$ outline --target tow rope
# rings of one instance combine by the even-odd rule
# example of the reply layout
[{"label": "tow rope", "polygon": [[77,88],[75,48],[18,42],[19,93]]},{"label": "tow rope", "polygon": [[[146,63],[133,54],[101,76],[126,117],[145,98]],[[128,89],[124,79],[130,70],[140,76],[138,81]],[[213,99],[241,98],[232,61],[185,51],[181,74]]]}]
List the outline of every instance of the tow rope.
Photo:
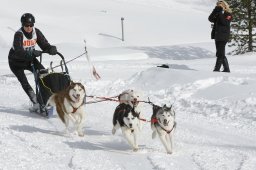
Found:
[{"label": "tow rope", "polygon": [[[86,97],[100,99],[102,100],[91,102],[92,101],[88,102],[85,102],[85,104],[98,103],[98,102],[109,101],[122,102],[126,102],[131,100],[124,100],[114,99],[118,97],[119,96],[107,97],[96,96],[90,95],[86,95]],[[146,101],[140,100],[136,102],[138,102],[147,103],[151,105],[152,105],[154,104],[150,101]]]}]

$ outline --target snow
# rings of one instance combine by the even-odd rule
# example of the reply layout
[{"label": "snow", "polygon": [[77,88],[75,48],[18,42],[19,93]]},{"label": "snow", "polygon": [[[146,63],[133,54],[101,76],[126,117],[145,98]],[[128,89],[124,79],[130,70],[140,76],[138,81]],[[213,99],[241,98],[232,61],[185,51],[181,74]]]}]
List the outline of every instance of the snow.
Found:
[{"label": "snow", "polygon": [[[256,166],[256,88],[256,78],[255,53],[228,57],[232,73],[212,72],[215,61],[215,48],[214,43],[210,38],[211,25],[206,19],[214,6],[215,1],[211,0],[98,0],[91,1],[87,0],[57,0],[53,1],[47,0],[36,2],[32,0],[10,0],[1,2],[0,11],[0,73],[0,147],[0,169],[6,170],[65,169],[113,170],[132,169],[136,170],[145,169],[178,170],[235,170],[254,170]],[[36,26],[42,31],[51,44],[55,44],[67,61],[72,59],[84,52],[84,39],[86,40],[88,52],[95,67],[102,79],[98,81],[94,80],[91,74],[91,68],[84,55],[68,64],[69,72],[73,80],[81,82],[86,86],[87,95],[111,97],[119,94],[125,89],[135,89],[141,92],[145,101],[149,99],[157,105],[172,104],[176,112],[177,127],[174,136],[174,154],[168,155],[159,139],[151,140],[152,131],[148,123],[143,123],[143,128],[139,137],[139,148],[138,152],[133,152],[119,130],[115,136],[111,134],[113,112],[118,103],[110,101],[86,105],[85,137],[80,137],[74,133],[72,127],[70,136],[64,133],[64,126],[56,114],[49,119],[28,112],[30,101],[9,69],[7,56],[13,40],[14,31],[20,27],[20,16],[26,12],[32,12],[36,18]],[[151,105],[143,104],[142,109],[144,118],[150,119],[152,112]],[[51,60],[58,65],[58,57],[44,55],[43,64],[48,67]],[[121,41],[121,17],[124,17],[125,42]],[[30,83],[34,86],[33,75],[26,71]],[[169,69],[156,67],[163,64],[169,65]],[[86,101],[94,101],[91,97]]]}]

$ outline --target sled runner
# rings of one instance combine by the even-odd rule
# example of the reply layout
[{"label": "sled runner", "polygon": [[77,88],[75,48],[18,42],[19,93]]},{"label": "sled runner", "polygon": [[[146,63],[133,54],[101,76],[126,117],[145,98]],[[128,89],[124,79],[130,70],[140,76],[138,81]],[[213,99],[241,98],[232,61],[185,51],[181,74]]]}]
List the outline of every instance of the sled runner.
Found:
[{"label": "sled runner", "polygon": [[[40,106],[39,113],[39,114],[44,116],[49,117],[52,115],[52,107],[46,108],[45,106],[50,96],[54,93],[56,93],[62,90],[67,87],[70,83],[70,78],[67,66],[64,58],[62,54],[58,52],[57,53],[61,58],[60,66],[62,71],[60,72],[54,72],[52,65],[52,61],[51,64],[50,69],[35,70],[35,69],[32,62],[32,64],[33,72],[35,80],[37,100]],[[42,63],[42,56],[40,56],[40,63]]]}]

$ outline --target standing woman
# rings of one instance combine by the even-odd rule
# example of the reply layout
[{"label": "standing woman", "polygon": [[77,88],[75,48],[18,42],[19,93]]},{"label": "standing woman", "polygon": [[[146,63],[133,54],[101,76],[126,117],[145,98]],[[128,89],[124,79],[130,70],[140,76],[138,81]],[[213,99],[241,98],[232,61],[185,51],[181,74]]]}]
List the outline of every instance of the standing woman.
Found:
[{"label": "standing woman", "polygon": [[221,66],[222,64],[224,68],[223,72],[230,72],[228,61],[225,55],[225,47],[228,41],[229,41],[230,31],[230,23],[232,19],[231,10],[228,4],[223,0],[219,0],[221,1],[218,1],[216,6],[210,15],[208,19],[210,22],[214,23],[211,34],[211,39],[215,39],[216,53],[216,58],[217,56],[215,67],[213,71],[220,71]]}]

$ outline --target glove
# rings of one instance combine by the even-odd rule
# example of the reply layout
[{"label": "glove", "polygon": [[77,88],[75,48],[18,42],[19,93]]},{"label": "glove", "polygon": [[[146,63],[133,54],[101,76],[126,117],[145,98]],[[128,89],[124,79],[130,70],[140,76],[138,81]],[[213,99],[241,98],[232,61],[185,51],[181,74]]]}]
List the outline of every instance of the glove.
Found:
[{"label": "glove", "polygon": [[35,57],[41,56],[42,52],[37,50],[33,50],[32,55]]},{"label": "glove", "polygon": [[56,55],[57,54],[57,50],[56,46],[51,46],[48,51],[49,54],[52,55]]}]

